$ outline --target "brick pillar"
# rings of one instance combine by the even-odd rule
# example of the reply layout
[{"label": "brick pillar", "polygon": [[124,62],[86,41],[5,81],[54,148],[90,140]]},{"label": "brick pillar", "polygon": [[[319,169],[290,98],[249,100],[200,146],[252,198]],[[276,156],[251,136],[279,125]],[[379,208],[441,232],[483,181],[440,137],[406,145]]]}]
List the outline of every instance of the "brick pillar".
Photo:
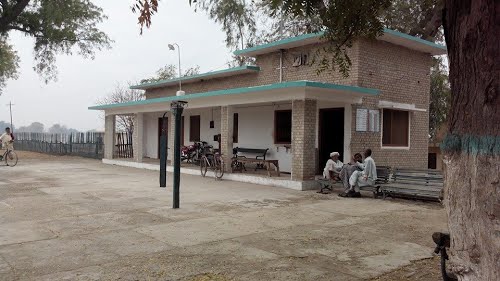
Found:
[{"label": "brick pillar", "polygon": [[230,172],[231,159],[233,155],[233,137],[234,111],[233,107],[229,106],[222,106],[221,109],[221,152],[224,158],[225,164],[225,171]]},{"label": "brick pillar", "polygon": [[133,120],[133,141],[132,139],[133,149],[134,161],[137,162],[142,162],[143,160],[143,154],[144,146],[143,148],[144,138],[144,114],[142,113],[138,113],[134,115]]},{"label": "brick pillar", "polygon": [[316,118],[317,104],[316,100],[292,100],[292,171],[291,175],[293,180],[297,180],[301,181],[314,179],[315,174],[316,158],[315,142],[317,134],[316,125]]},{"label": "brick pillar", "polygon": [[105,125],[104,146],[104,158],[107,159],[113,159],[114,150],[114,146],[115,124],[116,120],[115,115],[106,115],[105,118]]}]

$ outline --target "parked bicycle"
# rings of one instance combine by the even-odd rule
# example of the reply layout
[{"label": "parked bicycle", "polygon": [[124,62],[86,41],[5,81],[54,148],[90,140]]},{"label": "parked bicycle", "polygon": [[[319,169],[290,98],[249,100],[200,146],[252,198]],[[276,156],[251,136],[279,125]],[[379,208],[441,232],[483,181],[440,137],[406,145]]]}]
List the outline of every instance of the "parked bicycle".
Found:
[{"label": "parked bicycle", "polygon": [[204,178],[209,168],[214,171],[215,179],[219,180],[223,177],[225,168],[224,161],[221,154],[217,152],[214,152],[213,147],[211,146],[207,146],[200,160],[200,168],[201,174]]},{"label": "parked bicycle", "polygon": [[444,281],[457,281],[458,279],[452,274],[447,271],[446,262],[448,259],[447,249],[449,249],[450,245],[450,235],[447,233],[435,232],[432,236],[433,241],[435,242],[436,246],[435,251],[434,249],[435,254],[440,254],[441,258],[441,273],[443,280]]},{"label": "parked bicycle", "polygon": [[188,163],[193,163],[198,164],[205,148],[209,146],[207,142],[203,141],[199,142],[194,142],[194,144],[186,146],[182,146],[181,149],[181,161],[185,161]]},{"label": "parked bicycle", "polygon": [[4,153],[2,157],[1,159],[0,157],[0,161],[5,161],[6,166],[8,166],[13,167],[17,165],[18,161],[18,157],[16,153],[13,150],[7,149]]}]

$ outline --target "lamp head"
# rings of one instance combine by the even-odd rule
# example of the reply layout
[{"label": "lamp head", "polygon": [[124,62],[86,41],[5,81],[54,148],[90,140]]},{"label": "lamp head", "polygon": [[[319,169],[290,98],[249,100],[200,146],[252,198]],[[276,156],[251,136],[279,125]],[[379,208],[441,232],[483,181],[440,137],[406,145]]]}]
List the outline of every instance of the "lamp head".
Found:
[{"label": "lamp head", "polygon": [[173,44],[168,44],[169,51],[170,50],[175,50],[175,48]]}]

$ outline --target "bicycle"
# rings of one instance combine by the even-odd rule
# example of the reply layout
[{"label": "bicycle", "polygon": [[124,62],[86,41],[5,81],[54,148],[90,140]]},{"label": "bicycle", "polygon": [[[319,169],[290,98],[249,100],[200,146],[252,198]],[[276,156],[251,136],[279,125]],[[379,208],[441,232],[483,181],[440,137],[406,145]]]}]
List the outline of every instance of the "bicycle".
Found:
[{"label": "bicycle", "polygon": [[205,177],[208,169],[209,168],[214,171],[215,179],[219,180],[223,177],[224,173],[224,161],[221,154],[211,151],[203,154],[200,160],[200,170],[202,177]]},{"label": "bicycle", "polygon": [[0,161],[4,160],[7,167],[8,166],[13,167],[17,165],[18,161],[18,157],[16,153],[12,150],[8,149],[7,148],[3,155],[1,159],[0,157]]}]

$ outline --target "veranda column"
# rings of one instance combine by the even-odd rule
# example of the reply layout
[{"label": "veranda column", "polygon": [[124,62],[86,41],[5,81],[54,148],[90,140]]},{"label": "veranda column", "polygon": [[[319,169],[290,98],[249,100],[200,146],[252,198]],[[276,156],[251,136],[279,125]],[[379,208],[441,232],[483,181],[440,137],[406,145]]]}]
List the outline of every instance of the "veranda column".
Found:
[{"label": "veranda column", "polygon": [[138,113],[134,115],[133,122],[133,138],[132,142],[133,148],[133,153],[135,162],[142,162],[143,160],[143,152],[144,146],[143,148],[144,138],[144,114],[142,113]]},{"label": "veranda column", "polygon": [[231,106],[222,106],[221,109],[221,152],[224,158],[225,164],[225,171],[230,172],[231,163],[231,159],[233,155],[233,140],[234,108]]},{"label": "veranda column", "polygon": [[104,158],[107,159],[113,159],[114,146],[115,124],[116,120],[115,115],[106,115],[105,118],[105,124],[104,145]]},{"label": "veranda column", "polygon": [[316,116],[317,104],[316,100],[307,100],[296,100],[292,101],[292,171],[291,175],[293,180],[297,180],[301,181],[314,179],[315,174],[316,156],[315,150],[316,144]]}]

